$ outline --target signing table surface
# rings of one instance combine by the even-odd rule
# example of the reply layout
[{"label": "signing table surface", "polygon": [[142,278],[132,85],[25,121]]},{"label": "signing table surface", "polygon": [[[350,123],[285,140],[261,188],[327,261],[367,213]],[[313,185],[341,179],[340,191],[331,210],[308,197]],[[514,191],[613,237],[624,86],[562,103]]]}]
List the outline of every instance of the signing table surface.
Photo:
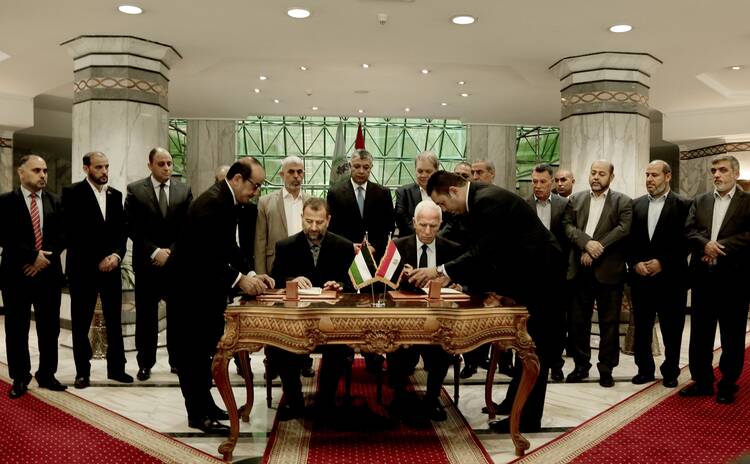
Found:
[{"label": "signing table surface", "polygon": [[232,304],[225,311],[225,332],[218,345],[212,368],[215,382],[230,415],[231,430],[228,439],[220,445],[219,450],[226,460],[230,460],[239,435],[239,417],[248,422],[253,403],[252,378],[246,356],[240,357],[244,367],[247,396],[247,403],[238,410],[229,380],[228,363],[235,353],[259,351],[266,344],[297,353],[309,353],[320,345],[341,344],[351,346],[356,351],[382,354],[392,352],[400,347],[421,344],[438,344],[451,354],[468,352],[485,343],[492,343],[494,348],[486,383],[485,394],[490,421],[496,419],[490,390],[500,350],[514,348],[523,364],[523,376],[510,416],[511,434],[517,455],[523,455],[530,445],[518,430],[521,411],[539,372],[539,362],[527,330],[528,313],[523,306],[504,306],[496,299],[473,297],[460,300],[432,300],[422,299],[394,300],[388,296],[383,307],[371,307],[371,295],[340,294],[334,299],[323,299],[288,301],[277,295]]}]

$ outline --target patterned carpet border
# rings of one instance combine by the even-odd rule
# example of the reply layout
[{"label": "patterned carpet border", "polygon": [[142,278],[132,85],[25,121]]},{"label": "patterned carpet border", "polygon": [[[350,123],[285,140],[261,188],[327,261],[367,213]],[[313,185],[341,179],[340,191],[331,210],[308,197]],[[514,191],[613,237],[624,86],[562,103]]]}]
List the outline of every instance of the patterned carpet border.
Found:
[{"label": "patterned carpet border", "polygon": [[[593,448],[629,423],[642,415],[668,397],[676,393],[691,381],[689,368],[684,366],[678,379],[678,386],[674,389],[663,387],[660,382],[656,382],[645,388],[631,395],[568,432],[543,445],[525,456],[510,462],[515,464],[554,463],[569,463],[585,452]],[[713,352],[713,365],[717,367],[721,352],[720,348]],[[746,337],[746,347],[749,341]]]},{"label": "patterned carpet border", "polygon": [[[67,391],[63,392],[54,392],[39,388],[31,388],[27,394],[31,395],[49,405],[60,410],[93,427],[168,464],[180,464],[189,463],[200,464],[204,463],[213,464],[223,462],[199,450],[158,432],[101,406]],[[0,362],[0,379],[6,382],[11,383],[6,364]]]}]

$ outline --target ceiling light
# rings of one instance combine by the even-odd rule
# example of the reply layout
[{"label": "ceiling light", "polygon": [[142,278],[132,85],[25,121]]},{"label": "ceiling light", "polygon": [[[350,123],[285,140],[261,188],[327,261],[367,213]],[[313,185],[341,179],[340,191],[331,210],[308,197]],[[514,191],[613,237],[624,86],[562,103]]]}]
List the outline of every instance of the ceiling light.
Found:
[{"label": "ceiling light", "polygon": [[143,11],[140,7],[129,5],[120,5],[119,7],[118,5],[118,10],[122,13],[133,15],[137,15],[142,13]]},{"label": "ceiling light", "polygon": [[468,97],[469,95],[469,93],[461,93],[460,96],[463,97]]},{"label": "ceiling light", "polygon": [[300,65],[299,70],[303,71],[307,71],[308,68],[305,66],[301,66]]},{"label": "ceiling light", "polygon": [[363,67],[361,68],[368,69],[370,65],[366,63],[364,63],[360,66]]},{"label": "ceiling light", "polygon": [[268,79],[267,76],[263,75],[260,75],[259,78],[259,80],[264,81]]},{"label": "ceiling light", "polygon": [[446,106],[449,105],[445,102],[441,102],[441,106]]},{"label": "ceiling light", "polygon": [[409,107],[405,107],[407,108],[404,108],[405,113],[406,112],[410,112],[410,108]]},{"label": "ceiling light", "polygon": [[287,10],[287,15],[293,18],[297,19],[301,19],[308,18],[311,14],[312,13],[308,10],[303,8],[291,8]]},{"label": "ceiling light", "polygon": [[734,65],[736,66],[731,66],[730,69],[733,70],[739,70],[743,69],[743,67],[738,65]]},{"label": "ceiling light", "polygon": [[254,88],[253,91],[255,93],[259,93],[262,91],[258,88]]},{"label": "ceiling light", "polygon": [[356,110],[361,114],[365,112],[363,111],[365,110],[361,109]]},{"label": "ceiling light", "polygon": [[456,15],[451,18],[451,22],[457,25],[468,25],[473,24],[476,20],[476,18],[470,15]]},{"label": "ceiling light", "polygon": [[458,81],[457,84],[458,85],[462,86],[466,84],[466,82],[464,81]]},{"label": "ceiling light", "polygon": [[278,99],[274,99],[273,102],[278,104],[279,102],[280,104],[280,100]]},{"label": "ceiling light", "polygon": [[318,109],[318,107],[317,106],[313,106],[312,109],[313,111],[317,111]]},{"label": "ceiling light", "polygon": [[430,73],[430,70],[425,68],[421,70],[421,73],[424,75],[426,75]]},{"label": "ceiling light", "polygon": [[610,31],[614,33],[621,33],[628,32],[632,30],[632,26],[626,24],[622,24],[620,25],[614,25],[610,27],[609,28]]}]

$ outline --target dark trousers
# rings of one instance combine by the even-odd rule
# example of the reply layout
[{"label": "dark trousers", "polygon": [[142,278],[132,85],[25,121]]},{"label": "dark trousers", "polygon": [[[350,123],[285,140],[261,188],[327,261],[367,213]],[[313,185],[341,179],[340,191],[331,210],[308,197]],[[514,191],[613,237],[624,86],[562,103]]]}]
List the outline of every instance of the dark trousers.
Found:
[{"label": "dark trousers", "polygon": [[90,376],[90,361],[92,357],[92,350],[88,336],[96,304],[97,296],[100,295],[107,336],[107,369],[109,374],[117,374],[123,372],[126,361],[124,353],[121,323],[122,297],[120,268],[118,267],[106,273],[98,272],[85,277],[72,278],[70,284],[72,331],[74,359],[76,367],[76,375],[86,377]]},{"label": "dark trousers", "polygon": [[658,280],[657,277],[638,277],[631,283],[631,290],[635,330],[634,339],[634,354],[635,362],[638,367],[638,373],[647,376],[653,376],[655,372],[655,365],[652,352],[653,330],[657,314],[665,349],[665,360],[660,367],[660,372],[665,379],[676,379],[679,375],[680,370],[679,365],[680,351],[684,326],[687,292],[683,282],[673,282]]},{"label": "dark trousers", "polygon": [[61,293],[59,279],[44,279],[44,271],[36,277],[25,277],[2,289],[2,294],[5,312],[5,327],[7,359],[10,378],[28,383],[31,369],[28,342],[28,334],[30,329],[31,307],[33,303],[40,358],[37,376],[45,380],[50,378],[55,374],[58,364],[58,340],[60,329],[60,311]]},{"label": "dark trousers", "polygon": [[[160,300],[165,300],[167,309],[167,323],[169,324],[170,316],[175,311],[167,296],[166,285],[166,276],[161,268],[136,268],[135,302],[136,308],[136,326],[135,341],[137,352],[137,360],[139,368],[152,368],[156,362],[156,356],[158,336],[158,308]],[[172,333],[167,324],[167,347],[170,367],[175,365],[173,349],[174,343]]]},{"label": "dark trousers", "polygon": [[291,407],[304,407],[304,400],[301,384],[300,375],[303,364],[309,355],[293,353],[273,346],[266,346],[265,352],[269,362],[268,366],[277,372],[281,378],[282,388],[286,401]]},{"label": "dark trousers", "polygon": [[563,352],[567,350],[569,356],[572,351],[570,338],[572,317],[571,312],[572,301],[574,294],[574,286],[573,281],[566,281],[561,284],[562,290],[560,296],[555,305],[560,314],[561,325],[558,329],[559,335],[559,343],[557,353],[551,360],[550,368],[555,368],[562,369],[565,363],[563,356]]},{"label": "dark trousers", "polygon": [[468,366],[472,366],[476,367],[480,364],[487,359],[491,344],[484,344],[473,350],[463,354],[464,363]]},{"label": "dark trousers", "polygon": [[605,284],[597,281],[594,274],[590,269],[580,271],[575,280],[575,292],[572,304],[571,313],[572,319],[570,336],[572,340],[573,355],[576,369],[589,370],[591,366],[591,350],[590,346],[592,314],[594,302],[597,306],[600,332],[599,361],[597,366],[600,373],[610,373],[619,363],[619,323],[622,300],[623,284]]},{"label": "dark trousers", "polygon": [[425,398],[434,400],[439,398],[442,385],[448,371],[454,360],[454,356],[446,352],[442,347],[435,345],[424,345],[405,348],[400,348],[394,352],[387,354],[389,380],[395,391],[395,396],[404,395],[409,375],[421,355],[424,361],[424,367],[428,374]]},{"label": "dark trousers", "polygon": [[713,349],[717,323],[719,327],[722,350],[719,366],[722,376],[718,386],[725,389],[733,388],[743,370],[748,309],[747,282],[740,282],[723,273],[715,272],[708,272],[693,286],[691,321],[691,332],[689,348],[689,365],[692,378],[696,383],[707,386],[713,386],[714,374],[712,363]]}]

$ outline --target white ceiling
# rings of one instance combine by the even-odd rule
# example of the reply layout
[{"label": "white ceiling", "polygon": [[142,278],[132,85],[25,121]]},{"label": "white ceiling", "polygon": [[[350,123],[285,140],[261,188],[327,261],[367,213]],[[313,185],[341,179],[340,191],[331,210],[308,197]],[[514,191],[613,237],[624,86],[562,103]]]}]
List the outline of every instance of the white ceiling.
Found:
[{"label": "white ceiling", "polygon": [[[664,113],[750,105],[750,68],[729,72],[729,65],[750,65],[750,1],[742,0],[710,2],[703,0],[528,0],[520,3],[497,0],[229,0],[211,1],[173,0],[0,0],[0,50],[11,57],[0,62],[0,93],[28,96],[47,95],[40,100],[59,109],[72,94],[72,59],[59,43],[80,35],[132,35],[172,45],[184,58],[172,66],[169,99],[171,116],[195,118],[239,118],[256,114],[288,114],[355,115],[361,107],[367,116],[399,116],[410,106],[412,116],[459,118],[466,122],[557,125],[559,117],[559,82],[547,68],[562,57],[601,51],[648,52],[664,62],[652,79],[650,106]],[[450,16],[465,12],[479,17],[475,25],[459,27],[449,23]],[[311,18],[295,21],[286,15],[287,7],[302,6],[313,10]],[[119,3],[139,4],[145,11],[141,16],[125,16],[115,9]],[[630,23],[634,31],[624,34],[609,33],[608,25]],[[389,14],[386,25],[378,24],[377,13]],[[427,77],[419,73],[422,67],[433,70]],[[258,81],[259,74],[270,76],[267,82]],[[366,71],[359,66],[364,61],[372,66]],[[463,90],[472,94],[466,99],[458,95]],[[310,67],[306,73],[298,70],[300,64]],[[468,83],[462,88],[455,83],[461,79]],[[259,95],[251,92],[256,86],[263,90]],[[364,96],[354,91],[368,90]]]}]

